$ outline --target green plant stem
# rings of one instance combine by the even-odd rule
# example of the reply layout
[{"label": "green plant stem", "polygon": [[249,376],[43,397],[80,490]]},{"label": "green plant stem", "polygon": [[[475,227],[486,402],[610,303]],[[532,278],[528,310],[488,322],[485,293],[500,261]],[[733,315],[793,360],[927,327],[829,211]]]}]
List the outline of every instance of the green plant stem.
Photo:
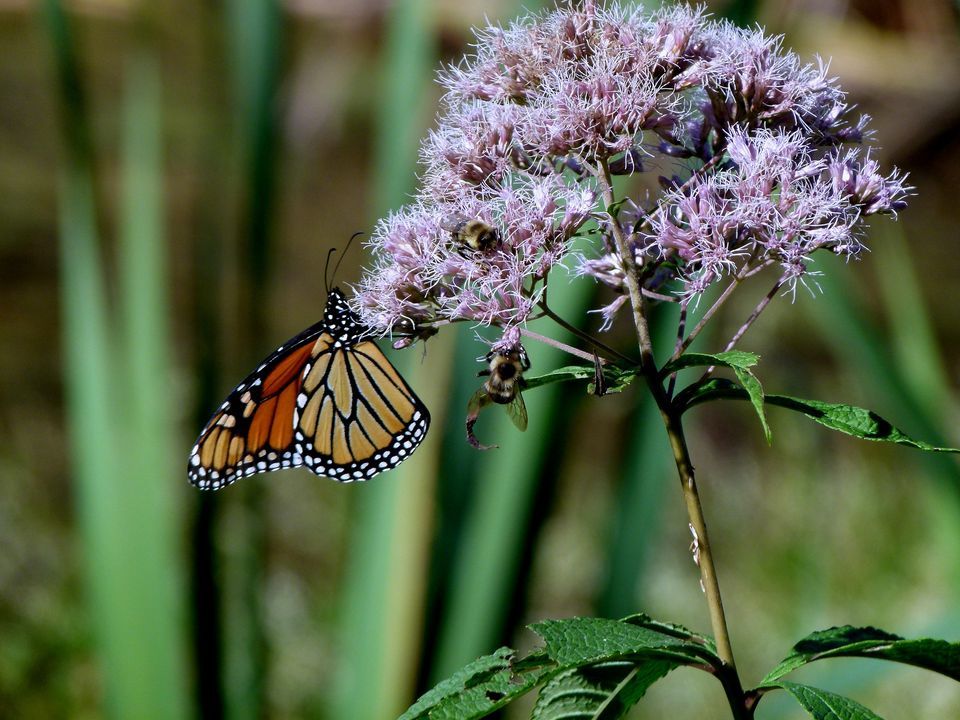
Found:
[{"label": "green plant stem", "polygon": [[628,367],[635,365],[635,361],[603,343],[589,334],[582,331],[551,310],[544,299],[539,305],[544,314],[559,325],[598,350],[608,355],[608,359],[618,358],[628,363]]},{"label": "green plant stem", "polygon": [[[633,254],[615,218],[610,219],[615,243],[625,268],[625,281],[630,297],[640,347],[642,372],[660,411],[670,442],[680,479],[691,528],[695,534],[696,552],[695,558],[700,569],[703,590],[707,600],[718,654],[725,665],[716,673],[722,684],[735,719],[742,720],[752,715],[745,707],[742,685],[737,672],[726,622],[719,585],[693,468],[679,416],[662,386],[656,365],[647,317],[645,299],[641,290],[638,271]],[[608,167],[602,160],[598,177],[606,206],[611,207],[615,201]]]},{"label": "green plant stem", "polygon": [[735,718],[748,718],[753,715],[745,709],[743,688],[737,672],[731,645],[717,576],[694,472],[680,419],[672,410],[665,411],[661,405],[661,413],[671,446],[681,483],[690,525],[695,537],[695,560],[700,569],[703,590],[707,600],[719,656],[724,663],[724,667],[718,671],[717,676],[723,686]]},{"label": "green plant stem", "polygon": [[[540,334],[525,328],[520,328],[521,335],[543,343],[569,354],[589,362],[593,362],[594,356],[589,353],[583,351],[569,345]],[[601,359],[601,364],[608,364],[608,361]]]}]

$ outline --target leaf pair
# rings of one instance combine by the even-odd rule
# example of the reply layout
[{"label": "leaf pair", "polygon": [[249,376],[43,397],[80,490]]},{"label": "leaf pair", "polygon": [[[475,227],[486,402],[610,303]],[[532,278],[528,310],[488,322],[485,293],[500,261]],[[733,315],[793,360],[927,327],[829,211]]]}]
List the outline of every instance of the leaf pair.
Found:
[{"label": "leaf pair", "polygon": [[[660,372],[661,380],[681,370],[696,367],[724,367],[732,369],[740,384],[724,378],[713,378],[695,382],[677,394],[672,401],[681,414],[695,406],[707,402],[726,399],[749,400],[756,411],[768,443],[772,441],[772,433],[766,417],[766,407],[772,405],[800,413],[829,429],[865,440],[894,443],[930,452],[960,453],[960,449],[936,446],[911,437],[872,410],[848,404],[805,399],[784,395],[766,394],[752,370],[760,359],[756,354],[743,351],[729,351],[714,354],[688,353],[666,364]],[[555,382],[576,381],[590,381],[589,392],[596,377],[595,369],[590,366],[566,366],[540,376],[525,378],[526,388],[530,389]],[[639,373],[639,369],[624,369],[606,364],[602,369],[607,393],[620,392],[628,386]]]},{"label": "leaf pair", "polygon": [[623,621],[594,618],[576,618],[565,620],[548,620],[530,627],[544,640],[545,647],[518,661],[512,649],[502,648],[473,662],[429,691],[401,716],[400,720],[460,720],[484,717],[539,685],[543,685],[532,715],[535,720],[556,720],[573,717],[613,720],[622,717],[645,693],[653,683],[680,665],[712,666],[720,662],[709,641],[677,626],[658,623],[642,614]]},{"label": "leaf pair", "polygon": [[[723,680],[726,669],[709,640],[678,625],[658,622],[642,614],[619,621],[597,618],[547,620],[530,627],[544,640],[545,647],[520,660],[512,649],[502,648],[477,660],[424,694],[399,720],[466,720],[484,717],[542,684],[531,718],[535,720],[558,720],[575,717],[596,720],[615,720],[624,716],[645,694],[648,688],[676,667],[689,666],[708,671]],[[786,690],[814,720],[880,720],[876,714],[852,699],[822,689],[783,680],[784,675],[810,662],[833,657],[857,657],[889,660],[927,669],[960,681],[960,644],[930,639],[908,640],[877,629],[843,626],[813,633],[794,645],[793,652],[769,673],[758,687],[743,694],[743,708],[751,714],[762,697],[776,689]]]}]

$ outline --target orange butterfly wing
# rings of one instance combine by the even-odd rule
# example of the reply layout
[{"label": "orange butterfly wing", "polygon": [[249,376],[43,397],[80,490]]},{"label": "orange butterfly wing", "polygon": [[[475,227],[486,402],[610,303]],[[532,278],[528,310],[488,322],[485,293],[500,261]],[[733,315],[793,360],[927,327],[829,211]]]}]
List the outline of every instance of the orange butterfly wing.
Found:
[{"label": "orange butterfly wing", "polygon": [[343,482],[368,479],[401,463],[422,441],[430,424],[429,412],[371,339],[338,290],[330,290],[323,320],[278,348],[232,392],[201,433],[188,458],[188,478],[198,488],[216,490],[251,474],[304,465],[316,473]]},{"label": "orange butterfly wing", "polygon": [[371,340],[362,340],[354,345],[321,349],[318,342],[304,371],[301,391],[297,399],[298,409],[294,418],[298,453],[306,466],[318,474],[344,482],[365,480],[399,464],[421,443],[429,426],[429,412],[376,345]]},{"label": "orange butterfly wing", "polygon": [[234,389],[208,423],[192,449],[188,462],[188,476],[191,483],[202,489],[219,489],[249,474],[302,465],[295,452],[293,418],[303,370],[315,345],[330,340],[321,321],[277,349],[252,373]]}]

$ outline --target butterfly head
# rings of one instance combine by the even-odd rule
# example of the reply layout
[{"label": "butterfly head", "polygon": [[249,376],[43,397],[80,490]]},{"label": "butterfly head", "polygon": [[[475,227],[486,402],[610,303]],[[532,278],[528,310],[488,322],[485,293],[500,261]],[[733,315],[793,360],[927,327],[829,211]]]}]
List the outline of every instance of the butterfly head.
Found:
[{"label": "butterfly head", "polygon": [[368,334],[367,328],[363,325],[359,318],[351,309],[342,291],[335,287],[328,291],[326,306],[324,311],[323,322],[330,334],[347,345],[353,345]]}]

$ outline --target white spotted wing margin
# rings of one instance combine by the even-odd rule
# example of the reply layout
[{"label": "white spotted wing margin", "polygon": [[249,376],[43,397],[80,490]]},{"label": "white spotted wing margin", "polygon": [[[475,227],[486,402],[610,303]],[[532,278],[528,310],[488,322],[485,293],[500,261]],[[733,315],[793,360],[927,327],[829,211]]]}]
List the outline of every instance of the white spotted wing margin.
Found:
[{"label": "white spotted wing margin", "polygon": [[324,348],[320,341],[315,346],[313,356],[305,368],[295,416],[296,448],[305,465],[316,473],[343,482],[363,481],[400,464],[421,444],[429,427],[430,413],[378,347],[370,340],[363,340],[349,347]]},{"label": "white spotted wing margin", "polygon": [[373,341],[338,289],[329,292],[323,319],[274,351],[248,377],[233,390],[205,427],[188,457],[188,479],[199,489],[216,490],[255,473],[305,466],[317,474],[343,482],[366,480],[401,463],[422,441],[430,424],[428,411]]}]

